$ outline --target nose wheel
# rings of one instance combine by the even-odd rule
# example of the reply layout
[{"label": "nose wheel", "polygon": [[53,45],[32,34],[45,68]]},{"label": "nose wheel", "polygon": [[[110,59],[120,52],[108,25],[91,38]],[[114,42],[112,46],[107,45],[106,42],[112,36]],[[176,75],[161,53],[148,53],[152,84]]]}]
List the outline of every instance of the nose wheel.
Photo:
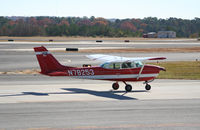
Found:
[{"label": "nose wheel", "polygon": [[146,90],[150,90],[151,88],[152,87],[148,84],[146,84],[145,88]]}]

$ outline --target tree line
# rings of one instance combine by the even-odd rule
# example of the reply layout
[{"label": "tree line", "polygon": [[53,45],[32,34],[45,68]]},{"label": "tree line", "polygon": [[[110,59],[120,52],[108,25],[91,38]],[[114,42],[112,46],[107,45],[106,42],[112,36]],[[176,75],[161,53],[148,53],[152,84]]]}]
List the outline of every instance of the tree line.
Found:
[{"label": "tree line", "polygon": [[200,18],[195,18],[191,20],[186,19],[174,18],[163,19],[159,19],[155,17],[149,17],[141,19],[112,19],[96,18],[93,16],[89,18],[85,17],[82,18],[78,17],[45,17],[0,17],[0,36],[90,36],[94,37],[98,36],[115,37],[141,37],[145,33],[151,32],[166,31],[175,31],[178,37],[199,37],[200,33]]}]

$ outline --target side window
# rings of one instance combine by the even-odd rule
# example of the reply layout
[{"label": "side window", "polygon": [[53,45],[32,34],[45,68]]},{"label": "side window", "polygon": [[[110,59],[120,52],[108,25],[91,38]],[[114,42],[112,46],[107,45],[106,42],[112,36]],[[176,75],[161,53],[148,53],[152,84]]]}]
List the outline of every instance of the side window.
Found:
[{"label": "side window", "polygon": [[131,64],[132,68],[136,68],[135,62],[131,62]]},{"label": "side window", "polygon": [[113,63],[113,69],[120,69],[120,63]]},{"label": "side window", "polygon": [[126,62],[122,63],[122,68],[125,68],[123,69],[128,68],[137,68],[142,67],[142,62],[138,61],[134,61],[136,62]]},{"label": "side window", "polygon": [[100,66],[103,68],[110,69],[120,69],[120,65],[122,64],[119,63],[106,63]]},{"label": "side window", "polygon": [[104,63],[104,64],[100,66],[103,68],[107,68],[108,69],[109,68],[109,64],[108,63]]},{"label": "side window", "polygon": [[109,69],[113,69],[114,68],[114,64],[112,63],[109,64]]},{"label": "side window", "polygon": [[122,68],[133,68],[133,64],[130,62],[126,62],[122,63]]},{"label": "side window", "polygon": [[127,64],[126,63],[122,63],[122,68],[127,68]]}]

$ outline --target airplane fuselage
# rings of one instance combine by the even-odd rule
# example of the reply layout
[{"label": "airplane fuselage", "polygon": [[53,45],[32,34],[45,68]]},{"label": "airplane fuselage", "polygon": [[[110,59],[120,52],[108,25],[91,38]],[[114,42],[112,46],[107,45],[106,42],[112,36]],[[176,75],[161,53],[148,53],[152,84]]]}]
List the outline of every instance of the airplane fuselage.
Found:
[{"label": "airplane fuselage", "polygon": [[[58,71],[47,73],[44,75],[55,76],[69,76],[74,78],[89,79],[101,80],[120,81],[146,81],[151,80],[158,76],[159,72],[164,68],[158,67],[160,66],[149,65],[145,65],[142,72],[139,76],[139,71],[142,69],[140,68],[135,68],[117,69],[107,69],[100,67],[84,67],[78,68],[74,67],[66,69],[67,70]],[[139,77],[138,79],[138,75]]]}]

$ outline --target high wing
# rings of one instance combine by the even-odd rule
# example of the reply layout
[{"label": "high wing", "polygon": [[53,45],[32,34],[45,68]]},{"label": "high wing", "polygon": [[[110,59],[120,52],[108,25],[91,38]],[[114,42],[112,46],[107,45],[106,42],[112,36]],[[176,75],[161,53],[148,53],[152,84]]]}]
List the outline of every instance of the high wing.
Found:
[{"label": "high wing", "polygon": [[98,54],[94,54],[92,55],[87,55],[87,57],[93,60],[101,61],[106,62],[123,62],[134,61],[138,61],[153,60],[163,60],[167,58],[163,57],[140,57],[132,58],[124,57],[114,56],[108,55]]}]

